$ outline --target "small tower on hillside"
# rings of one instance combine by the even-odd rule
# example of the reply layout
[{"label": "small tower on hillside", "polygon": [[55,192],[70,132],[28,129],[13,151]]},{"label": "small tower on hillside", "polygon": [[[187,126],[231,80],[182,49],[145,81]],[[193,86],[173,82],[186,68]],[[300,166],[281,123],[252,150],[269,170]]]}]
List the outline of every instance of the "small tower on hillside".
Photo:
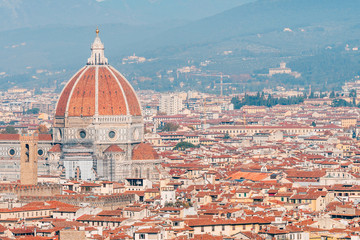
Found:
[{"label": "small tower on hillside", "polygon": [[38,142],[39,138],[37,134],[30,135],[26,134],[27,135],[20,135],[21,151],[20,174],[20,181],[21,185],[36,185],[37,183],[38,166],[37,163],[37,150]]}]

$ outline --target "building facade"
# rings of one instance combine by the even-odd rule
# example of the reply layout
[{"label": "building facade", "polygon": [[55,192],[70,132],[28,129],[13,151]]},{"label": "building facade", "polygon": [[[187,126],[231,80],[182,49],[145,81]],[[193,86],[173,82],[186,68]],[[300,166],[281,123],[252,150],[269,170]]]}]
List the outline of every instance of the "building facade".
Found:
[{"label": "building facade", "polygon": [[159,111],[168,115],[174,115],[178,114],[182,111],[184,106],[183,103],[182,98],[176,94],[163,94],[165,95],[161,95],[159,107]]}]

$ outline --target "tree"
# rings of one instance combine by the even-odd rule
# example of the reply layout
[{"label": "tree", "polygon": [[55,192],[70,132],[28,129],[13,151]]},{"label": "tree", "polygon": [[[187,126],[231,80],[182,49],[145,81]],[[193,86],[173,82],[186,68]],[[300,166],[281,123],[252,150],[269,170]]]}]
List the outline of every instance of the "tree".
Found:
[{"label": "tree", "polygon": [[162,131],[176,131],[179,127],[179,125],[178,124],[169,122],[170,123],[165,123],[165,124],[162,129]]},{"label": "tree", "polygon": [[229,133],[225,133],[224,138],[225,139],[230,139],[230,137]]},{"label": "tree", "polygon": [[174,148],[174,150],[184,150],[188,148],[193,148],[197,147],[197,146],[191,143],[184,141],[183,142],[179,142]]},{"label": "tree", "polygon": [[330,94],[329,98],[335,98],[335,92],[333,90]]},{"label": "tree", "polygon": [[310,99],[316,98],[314,94],[314,92],[311,92],[309,96],[309,100]]},{"label": "tree", "polygon": [[26,114],[38,114],[39,112],[39,108],[31,108],[33,109],[28,109],[26,112]]},{"label": "tree", "polygon": [[44,125],[39,125],[37,131],[39,132],[37,133],[44,134],[48,134],[49,132],[48,128]]},{"label": "tree", "polygon": [[17,134],[18,132],[18,130],[14,129],[16,128],[12,126],[8,126],[5,128],[6,129],[2,131],[2,133],[7,134]]},{"label": "tree", "polygon": [[303,96],[295,96],[284,98],[274,98],[270,93],[267,97],[262,92],[261,96],[259,92],[256,96],[251,96],[246,94],[243,99],[240,100],[238,97],[233,97],[231,101],[232,105],[233,103],[235,109],[239,109],[242,107],[246,105],[253,106],[264,106],[271,107],[278,104],[283,105],[287,105],[298,104],[303,102],[305,97]]},{"label": "tree", "polygon": [[311,126],[316,127],[316,124],[314,120],[311,124]]},{"label": "tree", "polygon": [[352,104],[348,102],[343,99],[334,99],[332,102],[332,107],[348,107],[352,105]]},{"label": "tree", "polygon": [[357,95],[356,91],[353,89],[350,91],[349,97],[354,97],[354,99]]}]

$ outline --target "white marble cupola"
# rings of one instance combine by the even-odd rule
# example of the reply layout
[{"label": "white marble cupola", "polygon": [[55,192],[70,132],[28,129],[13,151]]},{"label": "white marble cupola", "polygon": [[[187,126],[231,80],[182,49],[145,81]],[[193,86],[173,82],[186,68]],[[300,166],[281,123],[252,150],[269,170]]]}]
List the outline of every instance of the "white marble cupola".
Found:
[{"label": "white marble cupola", "polygon": [[104,55],[104,46],[100,39],[99,35],[99,31],[97,27],[96,32],[96,36],[94,41],[91,46],[91,56],[92,57],[88,58],[87,64],[90,65],[106,65],[108,64],[108,60]]}]

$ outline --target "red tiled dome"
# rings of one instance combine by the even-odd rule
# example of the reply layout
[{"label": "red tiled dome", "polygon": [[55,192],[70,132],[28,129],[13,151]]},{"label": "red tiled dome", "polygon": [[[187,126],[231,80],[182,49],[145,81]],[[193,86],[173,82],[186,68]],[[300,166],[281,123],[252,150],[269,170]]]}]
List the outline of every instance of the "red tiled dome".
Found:
[{"label": "red tiled dome", "polygon": [[141,116],[141,108],[135,92],[128,81],[117,71],[112,67],[108,65],[108,61],[104,54],[104,46],[99,37],[99,32],[97,28],[96,37],[91,47],[91,54],[86,66],[79,70],[69,81],[63,90],[58,101],[55,114],[55,117],[82,117],[99,116],[122,115]]},{"label": "red tiled dome", "polygon": [[55,116],[58,117],[63,117],[67,116],[72,117],[84,116],[84,117],[97,115],[124,115],[141,116],[141,108],[135,92],[129,82],[119,72],[109,65],[88,65],[83,68],[71,78],[63,90],[57,104]]},{"label": "red tiled dome", "polygon": [[150,160],[159,159],[159,157],[157,153],[150,144],[146,143],[141,143],[139,144],[133,148],[132,155],[132,160]]}]

